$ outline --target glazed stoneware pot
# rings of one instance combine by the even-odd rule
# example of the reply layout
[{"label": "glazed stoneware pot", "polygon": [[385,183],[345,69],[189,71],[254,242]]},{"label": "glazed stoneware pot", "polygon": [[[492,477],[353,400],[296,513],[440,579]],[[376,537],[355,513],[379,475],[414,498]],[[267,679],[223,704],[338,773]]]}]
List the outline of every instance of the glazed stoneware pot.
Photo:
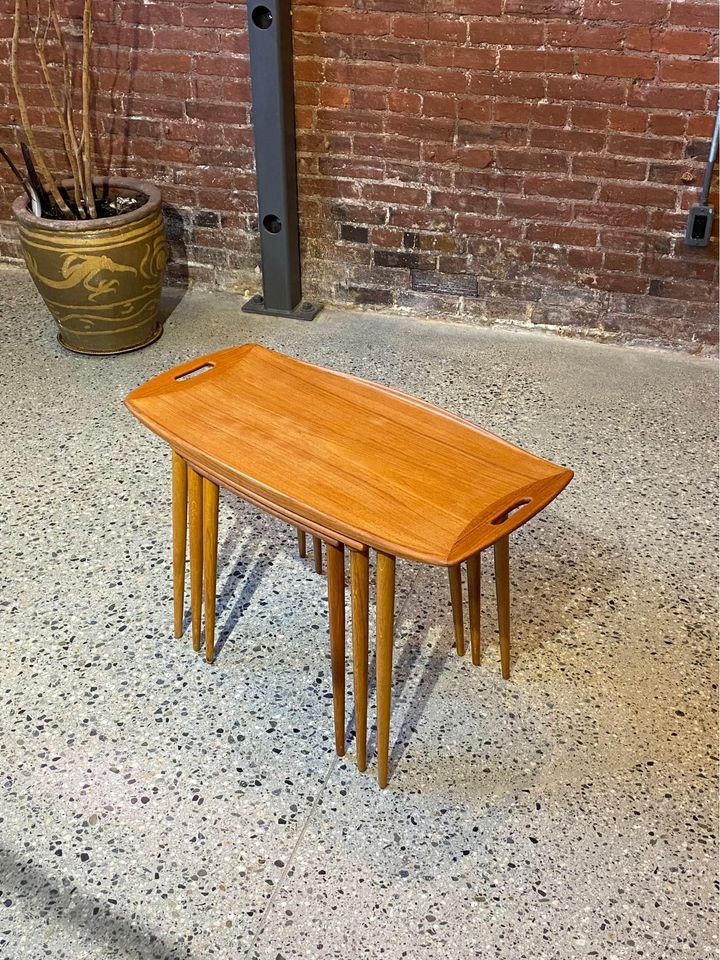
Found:
[{"label": "glazed stoneware pot", "polygon": [[[23,254],[33,280],[59,327],[58,340],[66,349],[83,354],[112,354],[130,351],[154,342],[163,333],[159,309],[167,247],[160,191],[152,184],[127,178],[109,177],[95,180],[96,197],[138,197],[146,201],[128,213],[91,220],[54,220],[36,217],[28,207],[27,197],[23,195],[14,202],[13,211],[18,223]],[[62,186],[72,187],[71,180]]]}]

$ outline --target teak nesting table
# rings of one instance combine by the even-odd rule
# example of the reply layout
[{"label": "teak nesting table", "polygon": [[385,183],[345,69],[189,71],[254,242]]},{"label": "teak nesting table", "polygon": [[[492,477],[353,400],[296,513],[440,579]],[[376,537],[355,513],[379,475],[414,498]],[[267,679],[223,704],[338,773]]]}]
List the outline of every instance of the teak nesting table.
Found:
[{"label": "teak nesting table", "polygon": [[480,551],[494,544],[502,672],[509,677],[509,535],[556,497],[573,477],[573,472],[524,451],[442,409],[389,388],[297,360],[251,343],[198,358],[151,379],[125,398],[131,413],[171,446],[173,453],[173,545],[176,636],[182,635],[188,500],[192,627],[194,649],[200,649],[202,594],[204,581],[206,657],[214,660],[215,607],[219,486],[231,490],[250,503],[296,527],[303,553],[306,531],[314,537],[316,568],[320,561],[321,540],[326,546],[336,753],[345,753],[345,547],[350,550],[354,679],[358,768],[366,769],[369,549],[376,551],[376,624],[378,781],[387,784],[391,693],[396,557],[448,567],[457,652],[464,653],[461,564],[467,562],[472,663],[480,663]]}]

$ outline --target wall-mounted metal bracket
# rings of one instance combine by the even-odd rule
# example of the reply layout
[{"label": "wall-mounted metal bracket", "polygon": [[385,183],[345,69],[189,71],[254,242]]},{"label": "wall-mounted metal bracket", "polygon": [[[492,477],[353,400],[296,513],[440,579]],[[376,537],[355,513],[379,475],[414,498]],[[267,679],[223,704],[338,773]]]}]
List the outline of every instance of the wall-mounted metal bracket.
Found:
[{"label": "wall-mounted metal bracket", "polygon": [[252,92],[252,115],[254,135],[263,283],[263,294],[252,298],[241,308],[246,312],[311,320],[323,306],[302,300],[298,214],[291,7],[290,0],[248,0],[247,8]]}]

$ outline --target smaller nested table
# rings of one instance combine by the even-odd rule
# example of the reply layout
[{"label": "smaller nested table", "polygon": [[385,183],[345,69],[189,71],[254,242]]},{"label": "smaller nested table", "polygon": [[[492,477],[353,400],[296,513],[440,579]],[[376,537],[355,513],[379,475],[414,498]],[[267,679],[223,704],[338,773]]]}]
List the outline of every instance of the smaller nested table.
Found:
[{"label": "smaller nested table", "polygon": [[350,550],[355,705],[359,769],[366,766],[369,549],[376,551],[376,629],[378,781],[387,784],[391,692],[396,556],[449,568],[457,651],[464,652],[461,576],[461,563],[467,563],[472,660],[480,663],[480,552],[494,544],[502,671],[507,679],[510,667],[509,535],[556,497],[573,477],[572,471],[521,450],[460,417],[386,387],[300,361],[251,343],[202,357],[153,378],[126,397],[127,406],[136,417],[171,446],[173,453],[173,494],[175,633],[182,635],[188,500],[189,506],[192,631],[195,649],[200,649],[202,592],[204,579],[206,657],[214,660],[215,608],[219,485],[262,509],[315,538],[317,563],[321,540],[326,544],[336,751],[345,752],[345,547]]}]

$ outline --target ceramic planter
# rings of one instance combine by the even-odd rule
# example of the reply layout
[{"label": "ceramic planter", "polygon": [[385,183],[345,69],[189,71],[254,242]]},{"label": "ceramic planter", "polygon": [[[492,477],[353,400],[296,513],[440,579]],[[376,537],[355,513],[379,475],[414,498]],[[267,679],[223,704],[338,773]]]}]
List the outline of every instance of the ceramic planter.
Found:
[{"label": "ceramic planter", "polygon": [[87,354],[112,354],[130,351],[154,342],[162,333],[159,306],[167,249],[160,191],[152,184],[127,178],[110,177],[95,180],[96,196],[146,197],[146,203],[128,213],[91,220],[66,221],[38,218],[29,210],[27,198],[23,195],[14,202],[13,211],[18,223],[22,248],[26,263],[35,284],[59,327],[58,340],[67,350]]}]

